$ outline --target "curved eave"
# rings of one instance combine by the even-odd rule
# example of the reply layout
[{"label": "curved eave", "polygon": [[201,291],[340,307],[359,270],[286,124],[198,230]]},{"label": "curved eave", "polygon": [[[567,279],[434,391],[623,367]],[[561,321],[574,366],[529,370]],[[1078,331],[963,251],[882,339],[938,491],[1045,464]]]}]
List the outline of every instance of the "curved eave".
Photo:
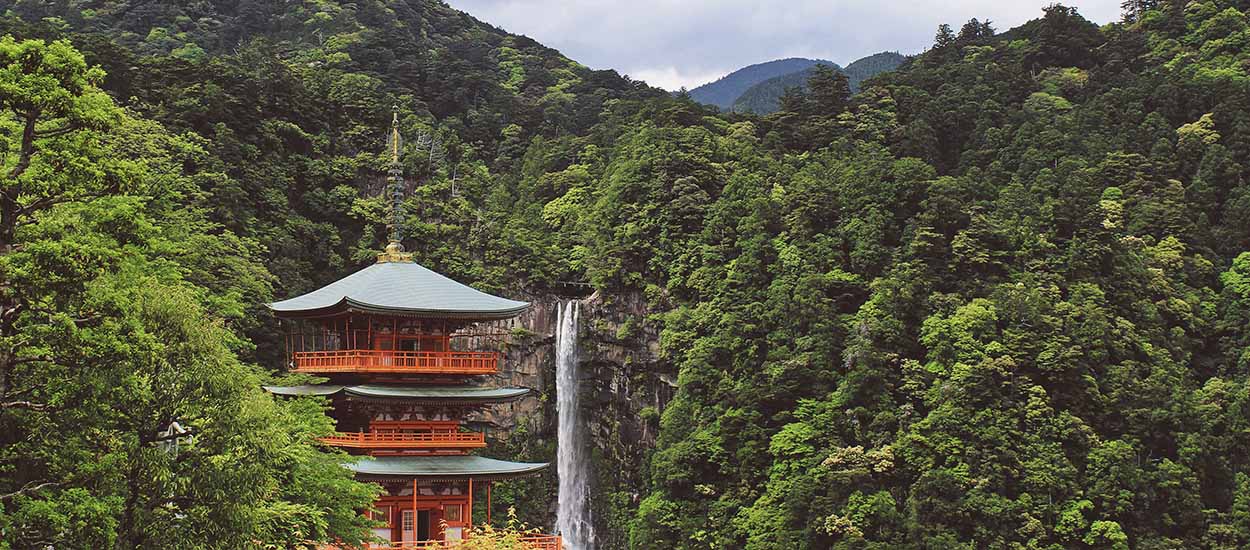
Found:
[{"label": "curved eave", "polygon": [[354,300],[349,297],[344,297],[337,303],[326,307],[310,309],[281,309],[278,302],[266,305],[279,317],[293,319],[304,319],[326,317],[347,313],[361,313],[394,316],[439,319],[455,319],[469,321],[486,321],[510,319],[524,312],[531,304],[527,302],[517,302],[521,305],[507,309],[487,311],[477,311],[401,308],[382,306]]},{"label": "curved eave", "polygon": [[370,401],[478,405],[486,404],[503,403],[514,401],[529,394],[531,390],[527,388],[484,388],[410,387],[392,387],[363,385],[353,386],[329,385],[311,386],[264,386],[264,389],[276,395],[292,397],[344,395],[349,398]]},{"label": "curved eave", "polygon": [[356,397],[407,400],[478,402],[506,402],[516,400],[530,393],[530,388],[453,388],[393,387],[362,385],[344,387],[344,393]]},{"label": "curved eave", "polygon": [[265,385],[261,387],[271,394],[288,397],[325,396],[332,395],[341,392],[345,386],[337,385],[315,385],[293,386],[275,386]]},{"label": "curved eave", "polygon": [[508,479],[536,475],[549,466],[549,463],[523,463],[506,461],[468,455],[454,456],[404,457],[366,457],[356,461],[344,463],[345,467],[354,472],[363,479],[378,480],[410,480],[414,478],[433,480],[452,480],[470,478],[477,480],[493,480]]}]

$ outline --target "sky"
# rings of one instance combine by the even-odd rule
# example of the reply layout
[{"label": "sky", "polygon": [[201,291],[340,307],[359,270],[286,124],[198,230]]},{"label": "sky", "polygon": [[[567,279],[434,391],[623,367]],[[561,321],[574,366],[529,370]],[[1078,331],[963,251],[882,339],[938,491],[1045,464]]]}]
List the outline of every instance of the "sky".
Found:
[{"label": "sky", "polygon": [[[919,53],[931,45],[939,24],[948,22],[957,31],[968,18],[989,19],[1000,32],[1041,16],[1041,9],[1056,0],[946,0],[940,1],[818,0],[447,0],[453,7],[510,32],[526,35],[593,69],[611,69],[665,89],[693,88],[748,65],[781,58],[798,57],[826,59],[843,65],[880,51],[898,51],[905,54]],[[1088,19],[1101,24],[1118,20],[1120,0],[1065,0],[1063,4],[1075,7]]]}]

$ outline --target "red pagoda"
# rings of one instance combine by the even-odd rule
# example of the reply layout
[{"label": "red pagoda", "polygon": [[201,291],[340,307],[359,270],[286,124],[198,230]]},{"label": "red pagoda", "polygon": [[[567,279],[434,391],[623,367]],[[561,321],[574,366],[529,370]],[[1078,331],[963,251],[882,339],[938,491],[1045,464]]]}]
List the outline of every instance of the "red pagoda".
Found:
[{"label": "red pagoda", "polygon": [[[525,388],[487,388],[471,384],[476,379],[499,372],[501,353],[474,349],[482,339],[480,329],[508,321],[527,309],[529,304],[487,294],[449,279],[414,262],[399,241],[399,142],[397,129],[391,131],[393,213],[390,244],[373,265],[315,291],[269,305],[287,328],[288,362],[294,371],[328,377],[329,384],[265,388],[281,396],[326,396],[331,400],[338,433],[323,440],[360,458],[345,464],[359,479],[379,484],[384,491],[368,514],[383,525],[373,533],[390,544],[372,545],[376,549],[454,549],[474,525],[473,504],[485,494],[488,523],[493,482],[537,473],[549,464],[508,462],[470,454],[486,447],[485,434],[467,429],[466,422],[470,414],[488,405],[516,400],[530,392]],[[532,550],[561,550],[558,536],[534,535],[525,538]]]}]

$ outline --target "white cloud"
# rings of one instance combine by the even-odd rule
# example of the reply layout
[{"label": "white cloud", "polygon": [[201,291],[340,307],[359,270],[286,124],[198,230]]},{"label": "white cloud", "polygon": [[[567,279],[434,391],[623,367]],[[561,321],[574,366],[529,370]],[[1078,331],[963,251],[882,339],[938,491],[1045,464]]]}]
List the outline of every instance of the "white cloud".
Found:
[{"label": "white cloud", "polygon": [[[612,68],[663,88],[693,87],[745,65],[791,56],[822,58],[844,64],[866,55],[890,49],[912,54],[929,47],[938,24],[948,23],[957,28],[971,17],[992,20],[1000,31],[1040,16],[1042,8],[1055,0],[949,0],[945,2],[883,2],[879,0],[799,0],[773,1],[751,0],[448,0],[454,7],[509,31],[529,36],[593,68]],[[1118,18],[1120,0],[1069,0],[1063,3],[1077,7],[1085,17],[1102,24]]]},{"label": "white cloud", "polygon": [[641,80],[658,87],[669,90],[676,90],[682,87],[692,88],[700,84],[716,80],[735,69],[721,69],[701,72],[697,71],[691,72],[684,71],[677,67],[670,66],[659,68],[641,68],[633,70],[617,70],[635,80]]}]

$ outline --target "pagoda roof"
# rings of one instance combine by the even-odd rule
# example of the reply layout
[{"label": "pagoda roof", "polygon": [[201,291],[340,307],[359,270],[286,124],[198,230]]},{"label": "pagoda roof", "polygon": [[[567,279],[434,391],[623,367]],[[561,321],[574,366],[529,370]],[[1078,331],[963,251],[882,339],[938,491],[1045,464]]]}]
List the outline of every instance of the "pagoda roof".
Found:
[{"label": "pagoda roof", "polygon": [[263,386],[268,392],[278,395],[295,397],[304,396],[328,396],[340,394],[362,398],[471,403],[493,403],[511,401],[527,395],[531,390],[527,388],[494,388],[439,386],[358,385],[351,386],[337,385],[303,385],[299,386]]},{"label": "pagoda roof", "polygon": [[506,461],[471,455],[453,455],[451,456],[397,456],[365,457],[343,464],[349,469],[362,476],[377,478],[411,478],[416,477],[440,479],[455,479],[469,477],[477,479],[503,479],[533,475],[550,465],[546,463],[523,463]]},{"label": "pagoda roof", "polygon": [[390,315],[475,320],[494,320],[512,318],[528,308],[529,304],[492,295],[462,284],[411,261],[386,261],[374,264],[317,290],[289,299],[269,304],[270,309],[281,317],[319,317],[352,311]]}]

